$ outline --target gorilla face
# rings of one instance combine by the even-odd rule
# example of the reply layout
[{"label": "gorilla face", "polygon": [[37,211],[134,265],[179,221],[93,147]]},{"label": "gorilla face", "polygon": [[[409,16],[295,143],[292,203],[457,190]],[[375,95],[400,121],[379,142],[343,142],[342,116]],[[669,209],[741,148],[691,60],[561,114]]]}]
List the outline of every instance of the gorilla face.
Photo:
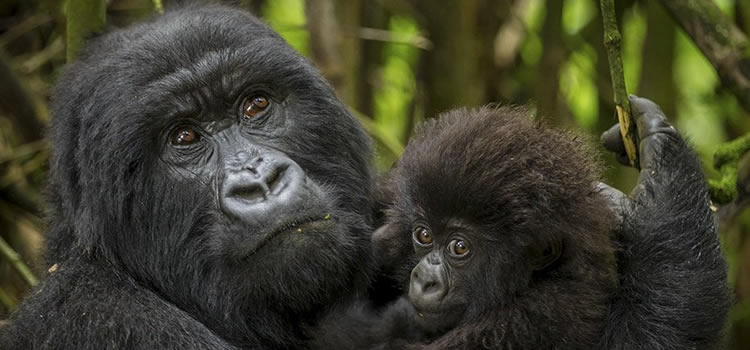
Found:
[{"label": "gorilla face", "polygon": [[205,7],[172,12],[156,20],[97,38],[63,76],[56,92],[51,185],[53,208],[50,239],[52,259],[61,258],[78,247],[121,268],[180,307],[223,324],[232,314],[251,315],[270,309],[300,313],[311,312],[366,283],[369,222],[371,184],[369,139],[317,72],[286,43],[257,19],[228,8]]}]

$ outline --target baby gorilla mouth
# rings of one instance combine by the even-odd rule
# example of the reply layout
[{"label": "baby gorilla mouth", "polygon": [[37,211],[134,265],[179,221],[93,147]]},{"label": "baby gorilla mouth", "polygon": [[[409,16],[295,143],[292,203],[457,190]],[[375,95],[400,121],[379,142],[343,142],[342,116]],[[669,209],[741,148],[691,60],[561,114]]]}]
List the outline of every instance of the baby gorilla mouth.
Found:
[{"label": "baby gorilla mouth", "polygon": [[455,327],[459,322],[463,315],[465,308],[457,305],[453,306],[444,305],[433,309],[421,309],[415,306],[415,321],[417,326],[429,334],[439,334]]}]

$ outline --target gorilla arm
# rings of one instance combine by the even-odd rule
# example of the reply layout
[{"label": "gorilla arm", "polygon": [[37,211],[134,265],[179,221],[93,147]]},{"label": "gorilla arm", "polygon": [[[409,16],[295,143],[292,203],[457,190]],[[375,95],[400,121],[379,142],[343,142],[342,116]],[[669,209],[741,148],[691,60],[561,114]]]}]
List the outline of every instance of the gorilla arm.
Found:
[{"label": "gorilla arm", "polygon": [[[112,269],[105,269],[81,260],[75,260],[61,264],[58,270],[40,283],[36,296],[21,305],[12,322],[0,331],[0,349],[78,349],[83,350],[123,348],[142,349],[165,349],[239,350],[218,336],[211,330],[187,313],[141,286],[127,275]],[[28,326],[29,325],[45,329],[44,333]],[[41,291],[58,291],[53,293]]]},{"label": "gorilla arm", "polygon": [[[599,348],[604,349],[715,349],[719,347],[730,304],[726,264],[722,256],[706,185],[698,159],[678,133],[669,123],[660,108],[651,101],[634,96],[630,99],[640,138],[641,171],[638,183],[629,198],[621,197],[621,213],[623,221],[617,239],[621,246],[618,256],[619,290],[610,312],[609,321]],[[619,160],[623,160],[624,150],[619,131],[620,126],[616,125],[602,135],[602,140],[606,148],[616,153]]]}]

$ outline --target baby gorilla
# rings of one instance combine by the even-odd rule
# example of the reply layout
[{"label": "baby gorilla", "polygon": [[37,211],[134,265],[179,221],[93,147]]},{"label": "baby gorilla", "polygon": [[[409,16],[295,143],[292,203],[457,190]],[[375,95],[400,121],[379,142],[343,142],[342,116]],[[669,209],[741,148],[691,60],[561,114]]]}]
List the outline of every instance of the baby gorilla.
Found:
[{"label": "baby gorilla", "polygon": [[[638,130],[641,173],[637,185],[629,197],[598,182],[600,170],[595,156],[583,139],[532,120],[524,109],[503,107],[453,111],[427,123],[409,145],[381,192],[388,204],[386,223],[373,234],[373,247],[382,267],[381,276],[388,276],[404,294],[407,288],[409,302],[402,299],[384,312],[378,330],[394,333],[383,347],[393,348],[466,349],[721,349],[722,335],[730,304],[726,264],[722,256],[704,178],[697,158],[654,102],[631,96],[631,104]],[[624,148],[616,125],[601,138],[606,148],[620,154]]]},{"label": "baby gorilla", "polygon": [[415,323],[430,343],[430,348],[587,349],[594,347],[600,338],[607,318],[609,300],[617,286],[614,250],[610,238],[614,217],[607,200],[596,188],[600,170],[585,141],[567,132],[552,129],[530,119],[527,111],[521,108],[485,108],[474,110],[455,110],[427,123],[410,142],[389,180],[395,201],[387,213],[387,223],[373,238],[377,255],[392,268],[397,280],[410,278],[408,296],[416,312]]}]

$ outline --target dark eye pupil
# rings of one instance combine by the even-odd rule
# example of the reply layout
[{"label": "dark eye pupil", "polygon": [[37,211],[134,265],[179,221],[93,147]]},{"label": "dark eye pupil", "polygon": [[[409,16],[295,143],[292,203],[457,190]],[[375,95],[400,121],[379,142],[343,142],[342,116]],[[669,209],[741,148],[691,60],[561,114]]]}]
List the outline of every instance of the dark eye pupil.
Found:
[{"label": "dark eye pupil", "polygon": [[431,235],[428,230],[427,230],[423,228],[419,228],[418,230],[417,228],[417,239],[420,243],[425,244],[429,244],[433,241]]},{"label": "dark eye pupil", "polygon": [[194,143],[197,139],[197,135],[194,130],[187,128],[181,128],[176,131],[173,135],[171,142],[175,145],[188,145]]},{"label": "dark eye pupil", "polygon": [[465,242],[459,240],[455,240],[450,246],[450,247],[453,253],[460,256],[465,254],[468,253],[469,249]]},{"label": "dark eye pupil", "polygon": [[268,102],[266,98],[264,97],[256,97],[253,102],[254,102],[254,105],[260,108],[265,108],[268,104]]},{"label": "dark eye pupil", "polygon": [[250,118],[254,117],[267,108],[270,103],[266,97],[261,96],[257,96],[247,100],[244,105],[244,116]]}]

